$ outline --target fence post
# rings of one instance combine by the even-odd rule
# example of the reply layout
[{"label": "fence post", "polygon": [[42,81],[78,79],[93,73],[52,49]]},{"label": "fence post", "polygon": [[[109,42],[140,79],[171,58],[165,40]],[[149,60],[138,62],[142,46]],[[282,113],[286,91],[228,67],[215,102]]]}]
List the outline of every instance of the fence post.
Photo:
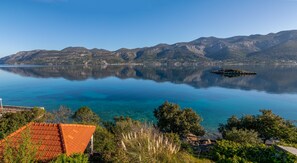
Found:
[{"label": "fence post", "polygon": [[0,113],[4,111],[3,109],[2,98],[0,98]]}]

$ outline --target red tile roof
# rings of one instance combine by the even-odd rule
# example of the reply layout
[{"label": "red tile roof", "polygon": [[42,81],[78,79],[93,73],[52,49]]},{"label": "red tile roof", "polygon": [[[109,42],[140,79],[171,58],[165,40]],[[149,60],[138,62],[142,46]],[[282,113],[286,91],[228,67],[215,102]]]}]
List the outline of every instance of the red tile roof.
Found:
[{"label": "red tile roof", "polygon": [[[29,123],[29,124],[21,128],[8,136],[6,140],[11,140],[16,143],[18,139],[19,141],[23,132],[24,133],[27,128],[29,129],[32,142],[38,145],[38,150],[37,154],[40,160],[49,160],[53,159],[59,155],[63,153],[70,155],[76,153],[83,153],[85,150],[95,130],[95,126],[88,125],[70,124],[57,124],[35,123]],[[5,140],[0,140],[0,152],[3,153],[3,145],[5,145]]]}]

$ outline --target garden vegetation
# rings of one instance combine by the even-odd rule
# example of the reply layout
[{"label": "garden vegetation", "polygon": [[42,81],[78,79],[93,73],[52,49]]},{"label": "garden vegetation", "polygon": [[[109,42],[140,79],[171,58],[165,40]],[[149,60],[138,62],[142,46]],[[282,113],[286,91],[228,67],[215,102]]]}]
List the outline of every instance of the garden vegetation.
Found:
[{"label": "garden vegetation", "polygon": [[[128,117],[115,117],[113,121],[105,122],[94,112],[89,107],[83,107],[74,112],[66,107],[61,107],[56,111],[50,112],[46,112],[34,109],[30,112],[24,112],[4,114],[0,121],[0,131],[4,139],[9,134],[31,121],[62,123],[75,123],[95,125],[96,129],[94,136],[94,155],[80,154],[76,154],[71,156],[61,155],[51,162],[108,162],[112,162],[181,162],[256,162],[260,163],[287,162],[297,162],[297,157],[278,150],[273,146],[266,146],[264,143],[268,140],[276,140],[288,144],[297,144],[297,129],[294,124],[274,114],[269,110],[261,110],[261,115],[248,115],[238,118],[235,116],[230,117],[225,124],[220,124],[219,131],[223,137],[218,139],[215,145],[209,145],[207,155],[201,154],[197,155],[195,151],[199,150],[185,140],[188,134],[194,134],[198,136],[203,136],[205,132],[204,128],[200,125],[202,118],[190,108],[181,108],[176,104],[165,102],[153,111],[157,123],[148,123],[134,120]],[[25,135],[23,141],[22,145],[17,148],[7,143],[2,162],[20,162],[22,158],[28,162],[36,162],[36,145],[31,144],[30,137]]]}]

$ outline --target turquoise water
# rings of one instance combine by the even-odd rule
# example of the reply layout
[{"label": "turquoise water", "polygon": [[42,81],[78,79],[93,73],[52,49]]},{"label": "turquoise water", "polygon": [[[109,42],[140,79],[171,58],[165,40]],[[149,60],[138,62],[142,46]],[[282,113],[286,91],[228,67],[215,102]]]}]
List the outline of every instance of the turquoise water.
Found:
[{"label": "turquoise water", "polygon": [[[270,75],[266,72],[271,72],[271,68],[253,68],[253,70],[259,69],[257,76],[249,76],[234,78],[228,78],[209,73],[210,68],[176,69],[170,70],[162,68],[157,68],[153,69],[147,68],[96,68],[92,69],[88,68],[44,68],[40,67],[28,68],[16,68],[6,67],[0,69],[0,97],[5,105],[43,106],[48,110],[58,109],[61,104],[75,110],[82,106],[90,106],[103,120],[111,120],[114,116],[123,115],[129,116],[133,118],[148,121],[154,121],[153,109],[166,101],[177,103],[184,107],[191,107],[201,115],[204,119],[203,124],[207,129],[215,131],[219,123],[225,122],[227,118],[232,115],[257,114],[260,109],[272,109],[275,113],[293,121],[297,119],[297,83],[292,74],[281,73],[281,75],[273,73]],[[273,68],[278,71],[296,73],[295,68]]]}]

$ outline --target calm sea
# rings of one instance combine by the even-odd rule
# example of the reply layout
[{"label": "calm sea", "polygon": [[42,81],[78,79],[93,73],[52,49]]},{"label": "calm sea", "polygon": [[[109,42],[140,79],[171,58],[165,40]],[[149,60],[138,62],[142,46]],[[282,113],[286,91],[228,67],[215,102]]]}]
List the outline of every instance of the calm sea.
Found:
[{"label": "calm sea", "polygon": [[297,67],[291,66],[230,66],[225,68],[235,68],[257,72],[256,76],[243,76],[230,78],[210,73],[210,71],[219,67],[154,67],[138,66],[134,67],[124,66],[92,67],[85,66],[75,67],[74,66],[38,67],[34,66],[18,67],[0,66],[0,97],[5,105],[38,106],[42,106],[49,110],[58,109],[61,104],[75,110],[82,106],[90,106],[103,120],[111,120],[115,116],[123,115],[146,121],[154,121],[153,110],[165,101],[177,103],[184,107],[191,107],[204,118],[203,126],[210,131],[215,131],[219,123],[225,122],[227,118],[233,115],[258,114],[260,109],[270,109],[274,112],[290,120],[297,120]]}]

